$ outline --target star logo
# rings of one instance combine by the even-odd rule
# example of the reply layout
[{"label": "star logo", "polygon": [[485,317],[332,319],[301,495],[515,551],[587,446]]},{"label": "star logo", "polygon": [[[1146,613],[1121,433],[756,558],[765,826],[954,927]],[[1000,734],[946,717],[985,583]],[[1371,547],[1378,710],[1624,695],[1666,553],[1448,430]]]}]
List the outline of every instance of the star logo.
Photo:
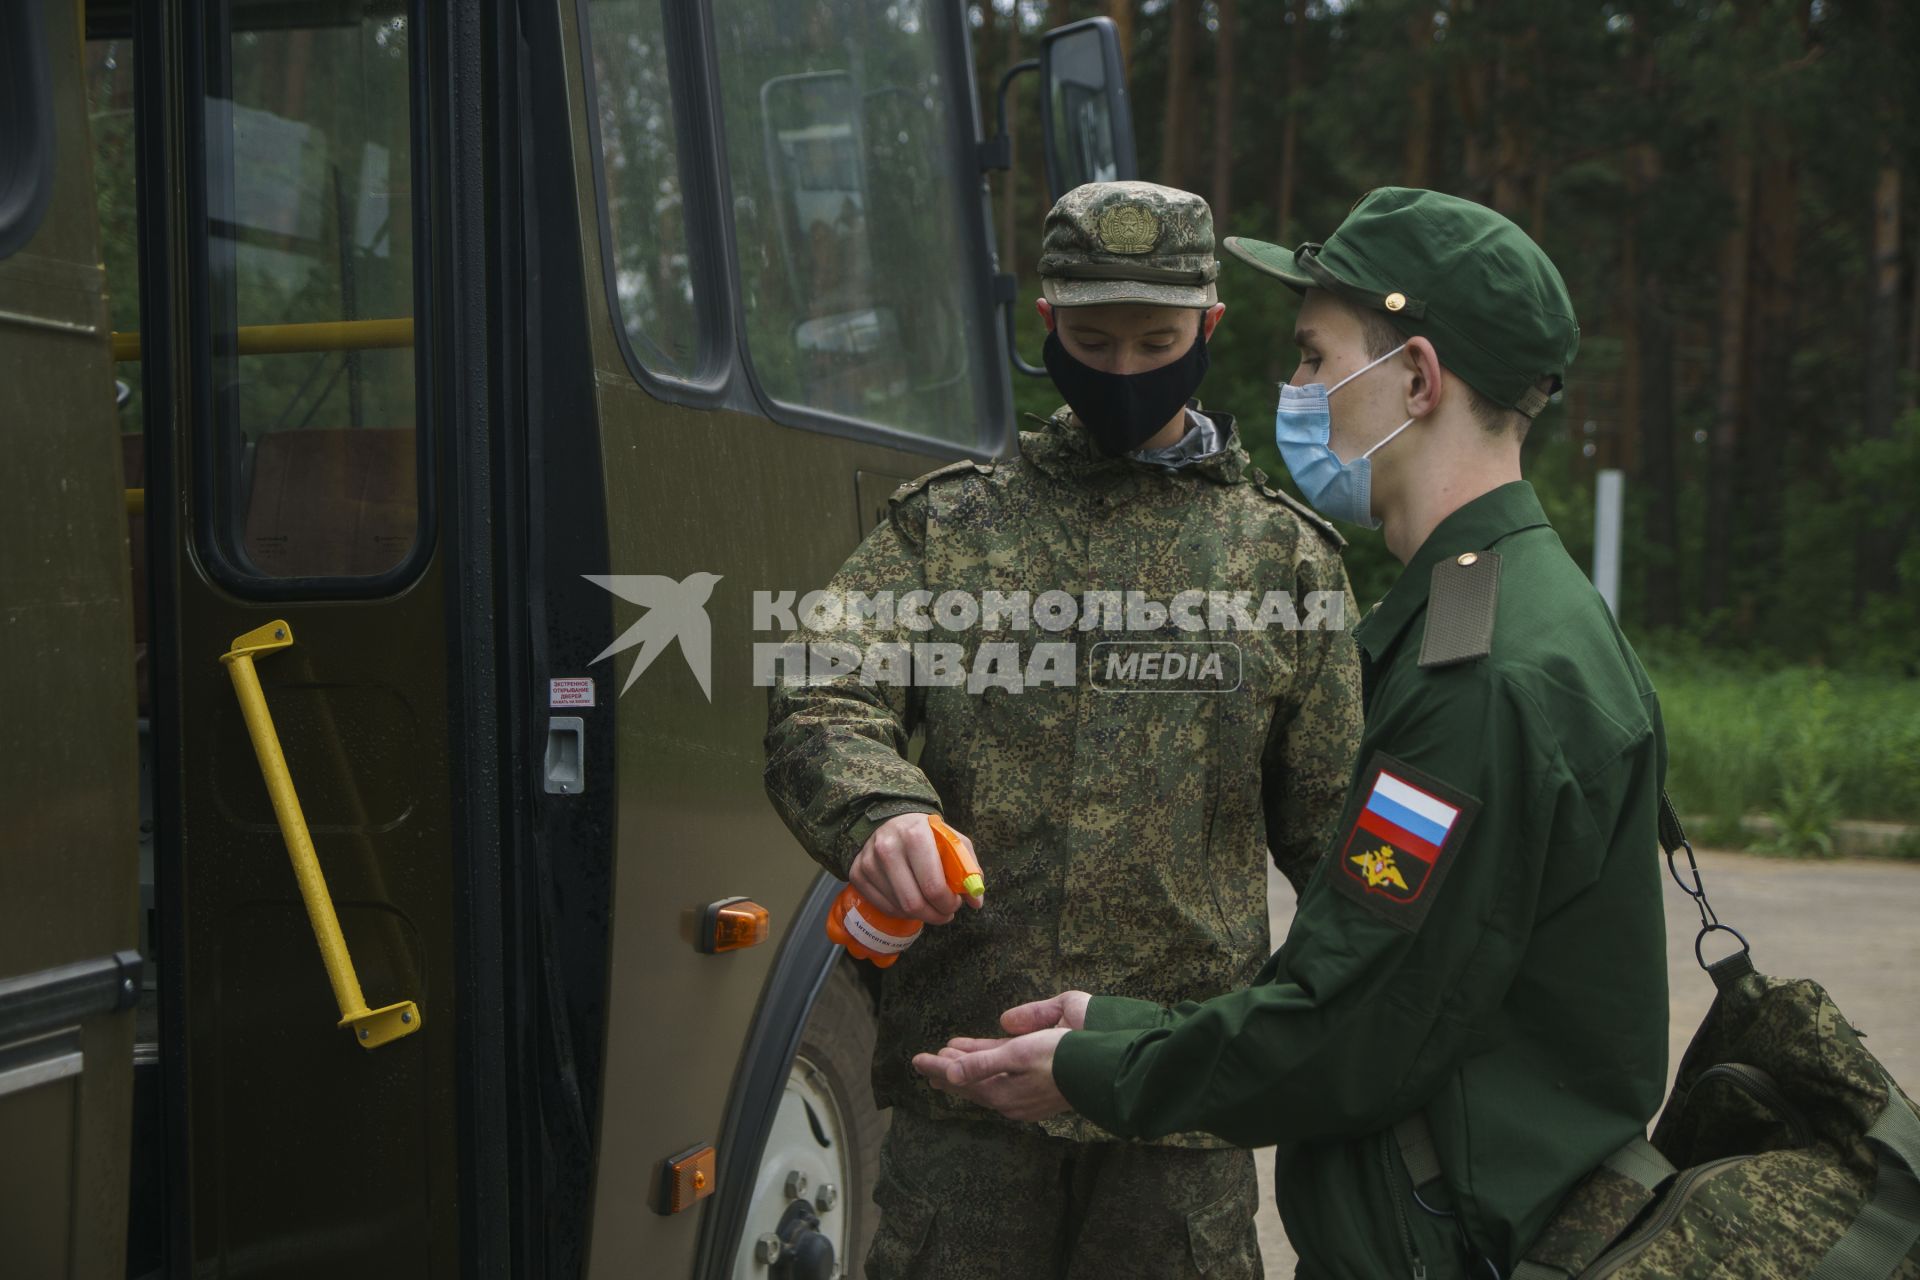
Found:
[{"label": "star logo", "polygon": [[1349,860],[1361,868],[1369,888],[1387,885],[1405,892],[1408,886],[1394,860],[1395,849],[1384,844],[1378,848],[1352,856]]},{"label": "star logo", "polygon": [[1098,237],[1107,251],[1121,255],[1141,255],[1151,252],[1160,235],[1161,228],[1159,218],[1145,206],[1128,204],[1110,208],[1099,219],[1096,228]]},{"label": "star logo", "polygon": [[705,607],[721,575],[697,571],[680,581],[661,575],[582,575],[589,581],[646,610],[640,618],[590,662],[589,666],[631,648],[639,648],[620,693],[624,694],[670,643],[678,638],[682,655],[706,696],[711,701],[711,625]]}]

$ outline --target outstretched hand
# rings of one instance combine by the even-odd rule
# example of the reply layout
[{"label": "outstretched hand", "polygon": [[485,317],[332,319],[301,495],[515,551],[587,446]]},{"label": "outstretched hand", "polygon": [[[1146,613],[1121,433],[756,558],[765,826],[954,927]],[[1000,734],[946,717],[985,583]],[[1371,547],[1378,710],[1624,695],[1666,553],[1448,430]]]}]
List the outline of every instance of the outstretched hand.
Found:
[{"label": "outstretched hand", "polygon": [[[1057,1046],[1070,1028],[1058,1025],[1007,1039],[955,1038],[936,1054],[916,1054],[912,1066],[938,1090],[971,1100],[1016,1121],[1037,1121],[1068,1110],[1070,1105],[1053,1080],[1052,1066]],[[1022,1011],[1048,1004],[1043,1002],[1009,1011],[1003,1021]]]},{"label": "outstretched hand", "polygon": [[1086,1015],[1091,996],[1084,991],[1070,990],[1046,999],[1017,1006],[1004,1012],[1001,1017],[1001,1026],[1011,1035],[1017,1036],[1056,1027],[1072,1030],[1084,1029]]}]

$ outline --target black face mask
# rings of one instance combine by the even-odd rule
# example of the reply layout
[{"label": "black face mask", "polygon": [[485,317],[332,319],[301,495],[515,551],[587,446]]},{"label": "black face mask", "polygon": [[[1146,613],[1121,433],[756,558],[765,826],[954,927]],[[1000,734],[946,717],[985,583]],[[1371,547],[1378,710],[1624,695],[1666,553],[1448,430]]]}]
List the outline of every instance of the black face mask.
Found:
[{"label": "black face mask", "polygon": [[1144,373],[1121,375],[1094,369],[1067,352],[1057,333],[1049,333],[1043,351],[1044,365],[1069,407],[1086,427],[1101,452],[1112,457],[1135,451],[1162,428],[1190,399],[1210,367],[1209,344],[1198,334],[1187,352],[1176,361]]}]

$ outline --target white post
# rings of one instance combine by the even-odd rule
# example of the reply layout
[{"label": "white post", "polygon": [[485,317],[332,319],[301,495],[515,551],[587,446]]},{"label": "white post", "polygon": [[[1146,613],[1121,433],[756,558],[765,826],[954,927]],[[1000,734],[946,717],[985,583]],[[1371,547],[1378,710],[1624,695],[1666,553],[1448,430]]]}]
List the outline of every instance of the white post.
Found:
[{"label": "white post", "polygon": [[1608,468],[1597,473],[1594,548],[1592,575],[1594,584],[1611,612],[1618,618],[1619,608],[1620,548],[1624,481],[1623,470]]}]

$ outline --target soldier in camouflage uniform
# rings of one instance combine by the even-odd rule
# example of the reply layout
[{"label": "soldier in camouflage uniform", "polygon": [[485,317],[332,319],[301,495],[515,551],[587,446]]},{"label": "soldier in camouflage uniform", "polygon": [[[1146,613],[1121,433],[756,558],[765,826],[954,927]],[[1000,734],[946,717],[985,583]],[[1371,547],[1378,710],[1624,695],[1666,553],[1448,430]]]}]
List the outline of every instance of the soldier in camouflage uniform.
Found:
[{"label": "soldier in camouflage uniform", "polygon": [[[1332,527],[1249,470],[1231,418],[1190,401],[1217,318],[1211,212],[1198,196],[1146,183],[1086,185],[1064,196],[1047,218],[1042,261],[1050,368],[1070,404],[1021,438],[1014,460],[950,465],[899,488],[887,515],[834,577],[829,593],[1029,593],[1036,625],[929,633],[871,617],[792,637],[810,643],[959,642],[971,671],[983,644],[1016,645],[1022,671],[1040,643],[1074,643],[1071,682],[1014,689],[784,675],[772,692],[765,781],[776,808],[813,857],[881,907],[933,922],[882,976],[874,1092],[893,1111],[876,1197],[883,1214],[865,1271],[869,1277],[1259,1277],[1252,1157],[1197,1132],[1128,1144],[1074,1114],[1021,1125],[930,1089],[910,1068],[914,1050],[959,1035],[994,1035],[1001,1010],[1064,988],[1087,987],[1162,1003],[1230,990],[1250,980],[1267,958],[1266,856],[1298,887],[1331,837],[1359,730],[1357,657],[1344,627],[1352,606]],[[1144,650],[1185,645],[1231,656],[1225,677],[1158,688],[1114,665],[1115,641]],[[983,909],[968,910],[940,884],[924,814],[937,812],[975,843],[988,888]],[[1084,607],[1066,630],[1045,630],[1040,595],[1060,590]],[[1148,602],[1131,617],[1084,606],[1103,591]],[[926,734],[917,767],[905,758],[914,731]],[[1291,597],[1297,617],[1265,610],[1278,597]]]}]

